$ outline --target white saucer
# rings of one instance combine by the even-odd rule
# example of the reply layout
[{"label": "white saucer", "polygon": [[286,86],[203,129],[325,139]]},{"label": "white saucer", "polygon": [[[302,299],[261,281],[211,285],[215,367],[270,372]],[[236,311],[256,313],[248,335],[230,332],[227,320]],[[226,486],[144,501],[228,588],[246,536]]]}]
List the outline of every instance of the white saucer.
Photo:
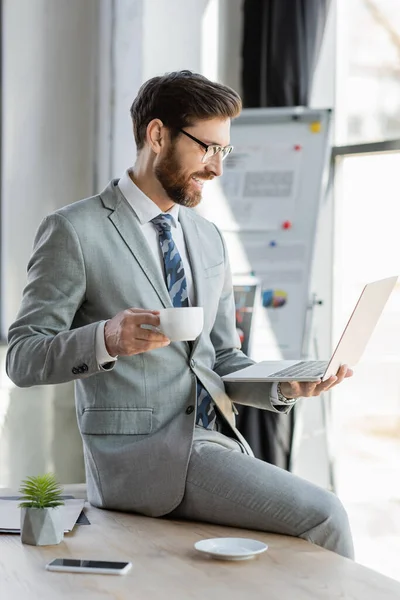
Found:
[{"label": "white saucer", "polygon": [[269,548],[266,544],[256,540],[244,538],[213,538],[195,542],[194,547],[199,551],[208,554],[216,559],[225,560],[244,560],[253,558],[256,555],[264,552]]}]

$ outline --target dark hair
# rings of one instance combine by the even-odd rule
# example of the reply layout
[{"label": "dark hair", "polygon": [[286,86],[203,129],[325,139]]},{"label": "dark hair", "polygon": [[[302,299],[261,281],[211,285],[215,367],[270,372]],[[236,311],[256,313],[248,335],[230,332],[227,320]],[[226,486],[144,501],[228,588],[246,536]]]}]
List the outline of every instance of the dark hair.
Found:
[{"label": "dark hair", "polygon": [[142,85],[130,109],[137,149],[141,150],[145,141],[147,124],[152,120],[158,118],[170,129],[172,138],[176,136],[179,129],[192,125],[195,121],[215,118],[234,118],[239,115],[242,105],[240,96],[232,89],[224,85],[212,82],[202,75],[187,70],[183,70],[151,78]]}]

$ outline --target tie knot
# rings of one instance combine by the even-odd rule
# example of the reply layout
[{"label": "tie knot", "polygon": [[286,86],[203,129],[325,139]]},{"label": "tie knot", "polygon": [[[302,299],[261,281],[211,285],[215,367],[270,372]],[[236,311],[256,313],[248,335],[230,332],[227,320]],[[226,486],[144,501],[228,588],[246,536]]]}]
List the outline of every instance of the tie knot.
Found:
[{"label": "tie knot", "polygon": [[159,233],[172,231],[171,230],[172,221],[172,217],[171,215],[162,213],[163,214],[160,214],[156,217],[151,220],[152,222],[155,226]]}]

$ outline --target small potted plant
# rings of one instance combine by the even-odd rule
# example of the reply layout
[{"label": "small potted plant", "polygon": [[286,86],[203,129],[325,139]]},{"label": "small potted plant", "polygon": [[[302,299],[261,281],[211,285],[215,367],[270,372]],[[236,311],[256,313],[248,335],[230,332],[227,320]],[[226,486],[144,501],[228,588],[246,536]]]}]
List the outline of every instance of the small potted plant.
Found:
[{"label": "small potted plant", "polygon": [[21,539],[22,543],[33,545],[53,545],[61,542],[64,536],[64,531],[63,508],[64,502],[61,495],[63,491],[52,473],[29,477],[23,480],[19,491],[22,495],[19,506],[21,509]]}]

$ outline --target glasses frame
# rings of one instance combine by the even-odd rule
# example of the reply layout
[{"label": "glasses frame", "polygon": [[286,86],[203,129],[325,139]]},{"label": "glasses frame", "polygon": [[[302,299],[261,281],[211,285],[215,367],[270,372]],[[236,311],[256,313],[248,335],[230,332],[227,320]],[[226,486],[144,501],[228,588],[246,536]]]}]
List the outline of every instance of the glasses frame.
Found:
[{"label": "glasses frame", "polygon": [[[210,144],[208,145],[203,142],[194,136],[182,129],[179,129],[179,132],[182,133],[205,149],[205,152],[202,159],[203,163],[207,162],[215,156],[220,153],[222,153],[222,161],[233,151],[233,145],[228,145],[224,147],[217,144]],[[212,155],[207,158],[207,154],[210,148],[215,148],[217,149]]]}]

